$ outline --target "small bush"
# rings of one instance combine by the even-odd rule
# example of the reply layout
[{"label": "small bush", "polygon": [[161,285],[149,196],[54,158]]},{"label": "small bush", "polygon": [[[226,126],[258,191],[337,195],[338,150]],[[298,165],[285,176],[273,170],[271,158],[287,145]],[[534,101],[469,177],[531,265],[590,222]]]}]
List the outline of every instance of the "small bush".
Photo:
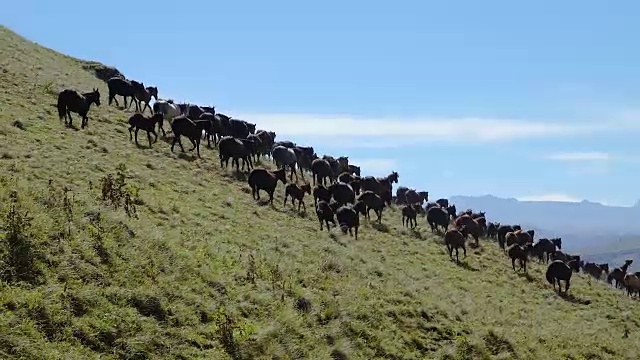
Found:
[{"label": "small bush", "polygon": [[10,203],[3,220],[2,230],[5,234],[5,241],[1,242],[2,246],[0,261],[0,278],[8,282],[14,282],[23,281],[34,284],[39,283],[39,278],[42,274],[38,264],[38,253],[33,243],[32,236],[30,230],[33,219],[27,210],[23,210],[18,198],[18,191],[13,191],[10,195]]},{"label": "small bush", "polygon": [[123,207],[127,215],[128,216],[137,218],[137,213],[136,204],[142,203],[139,197],[139,191],[137,187],[126,183],[126,166],[121,162],[117,167],[116,175],[108,174],[100,180],[101,188],[102,201],[116,209]]}]

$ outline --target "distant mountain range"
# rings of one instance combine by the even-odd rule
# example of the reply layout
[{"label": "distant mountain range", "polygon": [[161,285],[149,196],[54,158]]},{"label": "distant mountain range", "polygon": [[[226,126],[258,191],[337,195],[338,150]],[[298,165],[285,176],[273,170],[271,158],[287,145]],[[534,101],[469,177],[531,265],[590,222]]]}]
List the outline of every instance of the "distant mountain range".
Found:
[{"label": "distant mountain range", "polygon": [[571,252],[578,252],[585,255],[597,255],[626,253],[631,255],[635,251],[640,255],[640,201],[630,207],[607,206],[602,204],[587,201],[577,202],[563,202],[543,201],[539,202],[527,201],[519,201],[513,198],[501,198],[490,195],[483,196],[453,196],[449,198],[450,202],[456,205],[458,211],[470,208],[476,211],[485,211],[489,221],[496,221],[509,224],[519,224],[525,228],[536,230],[536,238],[543,237],[562,237],[564,248]]}]

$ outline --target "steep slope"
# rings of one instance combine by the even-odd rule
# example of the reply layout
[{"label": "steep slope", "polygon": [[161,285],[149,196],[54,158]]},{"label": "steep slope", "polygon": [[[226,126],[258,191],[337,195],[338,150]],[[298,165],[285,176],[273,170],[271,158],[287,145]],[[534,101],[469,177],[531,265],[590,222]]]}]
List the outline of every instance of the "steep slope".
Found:
[{"label": "steep slope", "polygon": [[[0,28],[0,201],[3,230],[0,234],[0,357],[50,359],[124,358],[283,359],[425,359],[513,359],[635,359],[640,352],[640,343],[634,340],[640,326],[637,303],[599,283],[576,275],[571,290],[574,297],[558,298],[544,279],[544,267],[532,264],[528,277],[515,274],[506,258],[492,242],[471,250],[462,266],[450,261],[440,239],[428,231],[422,219],[417,233],[402,229],[398,211],[385,212],[382,226],[363,225],[358,242],[333,230],[321,232],[311,211],[307,217],[281,207],[282,187],[278,188],[276,208],[255,205],[242,178],[219,168],[214,150],[202,148],[203,160],[170,152],[167,144],[160,140],[152,149],[140,148],[128,140],[124,111],[106,105],[106,86],[82,66],[87,64],[33,44],[5,28]],[[68,85],[83,90],[98,86],[103,96],[103,106],[91,110],[88,130],[69,130],[59,122],[53,105],[57,91]],[[128,194],[130,208],[112,206]],[[103,186],[106,175],[115,175],[113,186]],[[126,185],[118,188],[119,174],[123,174]]]}]

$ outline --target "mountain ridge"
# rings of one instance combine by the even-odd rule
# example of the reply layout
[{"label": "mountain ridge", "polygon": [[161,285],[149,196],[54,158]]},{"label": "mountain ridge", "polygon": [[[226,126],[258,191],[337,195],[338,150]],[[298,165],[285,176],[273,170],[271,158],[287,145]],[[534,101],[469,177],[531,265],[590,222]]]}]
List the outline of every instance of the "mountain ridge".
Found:
[{"label": "mountain ridge", "polygon": [[610,243],[615,243],[622,237],[632,237],[640,235],[640,223],[635,221],[640,215],[640,205],[637,201],[634,206],[627,207],[621,206],[611,206],[585,200],[578,202],[532,201],[521,201],[514,198],[501,198],[489,194],[480,196],[455,195],[450,197],[450,201],[457,206],[459,210],[470,208],[485,211],[492,220],[510,224],[521,223],[526,226],[540,229],[540,237],[561,236],[569,249],[585,249],[598,246],[603,247]]}]

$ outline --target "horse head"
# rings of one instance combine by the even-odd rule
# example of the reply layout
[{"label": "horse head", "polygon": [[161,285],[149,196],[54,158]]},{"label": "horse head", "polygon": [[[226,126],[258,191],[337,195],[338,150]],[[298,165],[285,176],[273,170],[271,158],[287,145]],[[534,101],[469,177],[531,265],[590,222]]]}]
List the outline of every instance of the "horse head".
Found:
[{"label": "horse head", "polygon": [[94,88],[93,91],[94,97],[94,101],[96,105],[96,106],[100,106],[100,94],[98,88]]}]

